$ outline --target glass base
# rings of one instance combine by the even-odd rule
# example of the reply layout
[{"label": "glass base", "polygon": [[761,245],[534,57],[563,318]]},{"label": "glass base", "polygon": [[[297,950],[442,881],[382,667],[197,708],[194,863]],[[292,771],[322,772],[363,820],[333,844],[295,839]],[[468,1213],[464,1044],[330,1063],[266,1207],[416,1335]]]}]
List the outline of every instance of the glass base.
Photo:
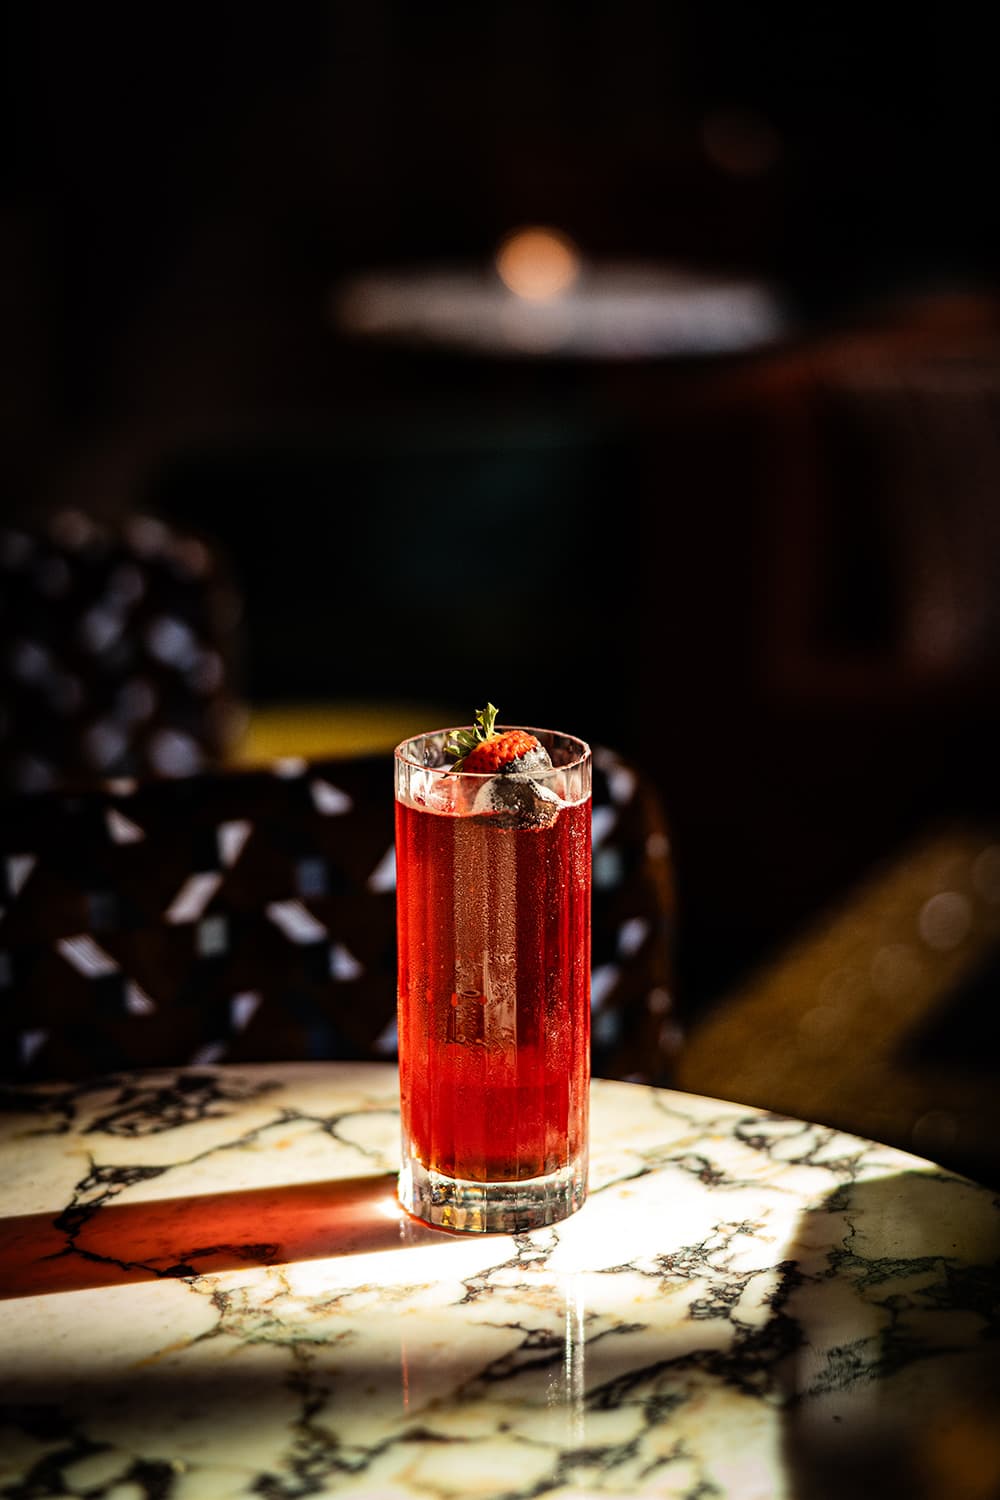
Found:
[{"label": "glass base", "polygon": [[542,1227],[564,1219],[581,1207],[587,1195],[587,1162],[585,1154],[581,1159],[549,1175],[520,1181],[481,1182],[452,1178],[430,1170],[417,1160],[406,1160],[399,1176],[399,1200],[406,1210],[427,1223],[448,1229],[476,1233],[514,1233]]}]

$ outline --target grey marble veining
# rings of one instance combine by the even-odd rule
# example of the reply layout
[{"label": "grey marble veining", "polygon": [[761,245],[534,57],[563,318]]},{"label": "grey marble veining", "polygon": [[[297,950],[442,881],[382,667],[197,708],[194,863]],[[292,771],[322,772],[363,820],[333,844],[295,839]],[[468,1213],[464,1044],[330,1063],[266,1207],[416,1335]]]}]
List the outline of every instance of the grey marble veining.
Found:
[{"label": "grey marble veining", "polygon": [[580,1213],[552,1228],[518,1236],[458,1237],[410,1221],[394,1201],[398,1135],[395,1070],[372,1065],[278,1065],[128,1075],[89,1085],[6,1089],[0,1100],[0,1494],[15,1500],[214,1500],[362,1494],[396,1500],[615,1494],[766,1499],[836,1495],[987,1496],[1000,1492],[1000,1444],[995,1440],[1000,1339],[1000,1210],[994,1194],[918,1159],[825,1128],[695,1096],[598,1081],[593,1088],[591,1197]]}]

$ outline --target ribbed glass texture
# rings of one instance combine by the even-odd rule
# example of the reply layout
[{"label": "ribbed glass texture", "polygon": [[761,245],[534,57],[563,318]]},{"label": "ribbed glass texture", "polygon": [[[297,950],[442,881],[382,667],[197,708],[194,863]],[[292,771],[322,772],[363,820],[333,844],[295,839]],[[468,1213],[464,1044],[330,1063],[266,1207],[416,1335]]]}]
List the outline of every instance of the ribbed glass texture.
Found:
[{"label": "ribbed glass texture", "polygon": [[404,1207],[427,1221],[457,1229],[510,1232],[556,1221],[580,1206],[586,1193],[590,1035],[591,759],[585,743],[556,731],[532,730],[551,758],[552,769],[495,776],[450,771],[444,747],[452,731],[438,731],[406,741],[395,751],[399,1046],[403,1163],[399,1190]]}]

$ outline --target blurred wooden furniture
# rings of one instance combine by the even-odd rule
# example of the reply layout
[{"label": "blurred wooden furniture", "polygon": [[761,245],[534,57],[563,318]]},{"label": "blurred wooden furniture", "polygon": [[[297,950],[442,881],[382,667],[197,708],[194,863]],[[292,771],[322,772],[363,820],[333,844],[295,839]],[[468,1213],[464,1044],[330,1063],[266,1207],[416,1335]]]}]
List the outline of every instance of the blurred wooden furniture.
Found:
[{"label": "blurred wooden furniture", "polygon": [[[695,1010],[726,993],[883,858],[940,816],[988,817],[995,808],[1000,732],[1000,300],[986,297],[938,298],[876,313],[865,326],[838,331],[701,378],[650,413],[643,514],[646,538],[637,563],[644,649],[626,661],[636,702],[642,696],[676,844],[682,910],[678,981]],[[653,662],[660,690],[649,691]]]},{"label": "blurred wooden furniture", "polygon": [[808,1110],[819,1120],[931,1156],[992,1184],[1000,1185],[1000,840],[1000,822],[995,827],[956,825],[935,828],[888,860],[692,1026],[676,1067],[681,1086],[788,1113]]},{"label": "blurred wooden furniture", "polygon": [[919,307],[907,318],[816,343],[761,368],[748,390],[769,443],[761,468],[763,495],[758,603],[764,688],[776,700],[827,711],[868,705],[886,715],[943,703],[960,710],[991,694],[1000,658],[1000,303],[984,300]]},{"label": "blurred wooden furniture", "polygon": [[415,724],[441,726],[460,722],[466,710],[454,704],[449,705],[383,701],[337,700],[329,702],[302,702],[257,705],[248,703],[243,731],[230,750],[228,764],[247,767],[266,765],[284,756],[302,756],[312,759],[346,755],[363,755],[389,750],[413,733]]},{"label": "blurred wooden furniture", "polygon": [[[724,613],[716,639],[732,641],[734,688],[725,705],[740,734],[721,743],[732,770],[709,787],[711,831],[696,845],[700,805],[693,795],[678,833],[682,884],[688,848],[708,904],[714,876],[723,903],[739,904],[756,939],[741,973],[725,977],[702,1016],[692,1017],[679,1073],[686,1086],[816,1118],[926,1153],[1000,1183],[1000,1038],[991,1020],[1000,983],[1000,912],[996,877],[1000,719],[1000,303],[984,298],[931,299],[732,374],[704,402],[699,452],[707,453],[710,431],[732,485],[732,510],[745,506],[748,567],[739,601],[747,631]],[[712,937],[709,919],[688,948],[688,974]]]}]

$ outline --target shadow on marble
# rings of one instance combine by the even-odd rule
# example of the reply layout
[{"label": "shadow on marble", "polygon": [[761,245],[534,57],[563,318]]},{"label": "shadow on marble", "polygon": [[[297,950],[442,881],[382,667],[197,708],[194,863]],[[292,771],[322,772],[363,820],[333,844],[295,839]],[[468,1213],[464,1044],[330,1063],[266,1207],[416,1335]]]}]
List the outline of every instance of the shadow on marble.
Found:
[{"label": "shadow on marble", "polygon": [[802,1217],[798,1233],[787,1249],[786,1275],[763,1338],[789,1347],[792,1353],[775,1368],[783,1398],[783,1458],[789,1500],[843,1500],[844,1495],[875,1495],[890,1500],[995,1500],[1000,1493],[1000,1239],[992,1201],[975,1186],[943,1171],[935,1174],[916,1172],[844,1184]]},{"label": "shadow on marble", "polygon": [[396,1173],[121,1204],[79,1205],[60,1213],[11,1216],[0,1219],[0,1299],[6,1299],[350,1255],[460,1241],[463,1237],[426,1225],[402,1212],[396,1196]]},{"label": "shadow on marble", "polygon": [[[105,1276],[84,1286],[173,1277],[126,1293],[8,1304],[7,1376],[0,1365],[0,1416],[17,1447],[4,1493],[109,1499],[131,1487],[172,1500],[317,1493],[540,1496],[549,1492],[751,1496],[771,1499],[994,1500],[1000,1491],[1000,1437],[997,1432],[1000,1234],[993,1195],[937,1169],[889,1171],[860,1152],[824,1162],[826,1191],[809,1192],[805,1212],[792,1206],[818,1169],[799,1160],[748,1194],[745,1178],[691,1158],[699,1174],[660,1167],[610,1184],[566,1224],[515,1238],[450,1236],[401,1217],[391,1174],[191,1199],[73,1209],[74,1220],[3,1220],[0,1230],[34,1223],[36,1240],[17,1240],[49,1274]],[[19,1295],[73,1285],[69,1281],[25,1284]],[[392,1250],[406,1253],[337,1261],[356,1252]]]}]

